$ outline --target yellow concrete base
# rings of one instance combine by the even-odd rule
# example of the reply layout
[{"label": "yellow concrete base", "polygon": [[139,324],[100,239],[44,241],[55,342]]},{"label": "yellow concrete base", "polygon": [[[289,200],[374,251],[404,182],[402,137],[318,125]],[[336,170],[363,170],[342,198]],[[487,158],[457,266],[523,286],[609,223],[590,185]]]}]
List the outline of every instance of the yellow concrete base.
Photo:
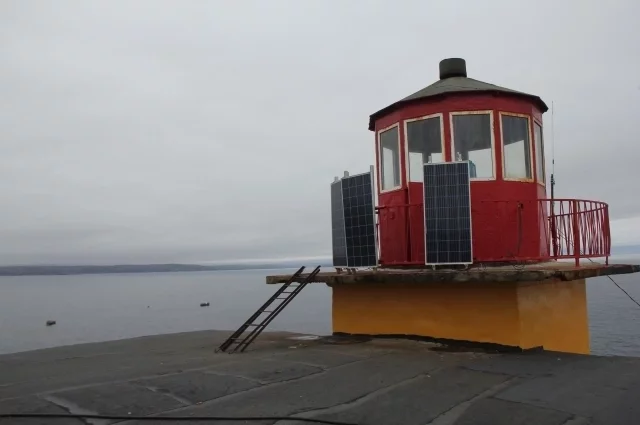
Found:
[{"label": "yellow concrete base", "polygon": [[461,283],[457,282],[430,284],[398,284],[384,283],[333,285],[333,333],[380,335],[413,335],[433,338],[496,344],[524,349],[541,347],[547,350],[589,354],[589,337],[585,280],[568,281],[551,281],[539,282],[497,283]]}]

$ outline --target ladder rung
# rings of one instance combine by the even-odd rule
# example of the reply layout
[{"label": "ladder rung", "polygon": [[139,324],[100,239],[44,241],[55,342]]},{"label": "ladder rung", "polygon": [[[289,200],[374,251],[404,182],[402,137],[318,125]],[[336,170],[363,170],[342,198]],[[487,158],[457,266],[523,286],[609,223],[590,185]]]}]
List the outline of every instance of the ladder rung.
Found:
[{"label": "ladder rung", "polygon": [[[311,279],[320,269],[319,265],[312,273],[303,278],[304,281],[294,282],[295,279],[301,278],[301,274],[305,267],[301,267],[280,290],[261,307],[262,311],[258,310],[249,320],[221,345],[216,352],[221,351],[233,352],[242,351],[253,342],[253,341],[267,326],[270,321],[292,300],[295,295],[302,290]],[[260,323],[248,323],[259,319],[257,318],[264,313],[270,315],[263,318]],[[273,305],[272,304],[274,300],[279,300],[284,302]],[[273,308],[273,310],[266,310],[266,308]],[[256,328],[250,330],[247,328]]]}]

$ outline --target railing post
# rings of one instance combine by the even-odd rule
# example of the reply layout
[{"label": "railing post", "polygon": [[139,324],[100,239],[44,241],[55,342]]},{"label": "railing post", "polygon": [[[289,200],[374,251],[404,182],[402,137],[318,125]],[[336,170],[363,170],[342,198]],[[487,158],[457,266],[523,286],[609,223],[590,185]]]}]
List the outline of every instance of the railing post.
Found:
[{"label": "railing post", "polygon": [[609,216],[608,205],[604,205],[604,223],[603,229],[605,244],[605,251],[606,257],[605,264],[609,266],[609,258],[611,247],[611,240],[609,220]]},{"label": "railing post", "polygon": [[550,225],[551,223],[550,229],[552,241],[553,256],[557,261],[558,255],[558,238],[556,225],[555,210],[555,202],[552,198],[550,201],[550,213],[551,211],[550,220]]},{"label": "railing post", "polygon": [[579,267],[580,261],[580,251],[581,253],[580,242],[579,213],[578,202],[580,202],[576,200],[572,200],[572,222],[574,255],[575,259],[575,265]]}]

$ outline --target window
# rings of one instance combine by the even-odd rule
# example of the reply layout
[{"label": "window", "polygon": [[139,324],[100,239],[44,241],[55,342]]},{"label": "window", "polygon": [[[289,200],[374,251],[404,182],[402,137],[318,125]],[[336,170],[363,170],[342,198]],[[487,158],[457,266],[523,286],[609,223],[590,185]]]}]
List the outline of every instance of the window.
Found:
[{"label": "window", "polygon": [[542,126],[535,122],[534,139],[535,143],[536,159],[536,167],[537,177],[538,181],[544,184],[546,180],[546,174],[544,148]]},{"label": "window", "polygon": [[475,173],[472,177],[488,179],[494,178],[492,131],[492,114],[489,112],[486,113],[458,114],[452,114],[453,148],[453,161],[460,161],[468,160],[472,163],[471,169],[475,168]]},{"label": "window", "polygon": [[423,163],[429,163],[444,162],[444,158],[442,146],[441,119],[440,115],[428,118],[409,121],[406,122],[406,133],[408,149],[409,182],[423,182]]},{"label": "window", "polygon": [[400,160],[398,127],[397,125],[387,130],[379,133],[379,139],[381,179],[381,183],[382,191],[389,190],[400,187]]},{"label": "window", "polygon": [[502,139],[503,145],[504,179],[532,179],[531,155],[530,151],[529,120],[527,117],[501,114]]}]

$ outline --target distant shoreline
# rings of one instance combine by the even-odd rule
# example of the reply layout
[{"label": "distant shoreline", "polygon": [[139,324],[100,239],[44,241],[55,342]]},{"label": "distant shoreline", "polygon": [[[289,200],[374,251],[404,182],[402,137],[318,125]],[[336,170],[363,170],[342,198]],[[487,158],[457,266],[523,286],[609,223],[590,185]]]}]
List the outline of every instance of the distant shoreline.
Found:
[{"label": "distant shoreline", "polygon": [[[313,268],[317,265],[324,267],[333,267],[331,259],[319,260],[302,260],[289,260],[267,263],[249,263],[241,264],[237,263],[209,265],[170,263],[166,264],[109,265],[26,265],[0,266],[0,277],[19,276],[48,276],[71,275],[102,274],[150,273],[192,272],[215,271],[235,271],[264,269],[268,270],[279,269],[296,269],[303,265]],[[612,247],[612,257],[633,257],[640,256],[640,245],[624,246]]]},{"label": "distant shoreline", "polygon": [[[109,265],[103,266],[93,265],[81,266],[77,265],[65,266],[0,266],[0,276],[46,276],[69,275],[102,274],[143,273],[195,272],[210,271],[231,271],[265,269],[273,269],[296,268],[301,266],[302,261],[299,263],[288,263],[248,264],[225,264],[208,266],[204,265],[178,264],[122,265]],[[331,266],[327,263],[321,261],[320,264],[324,266]],[[315,267],[317,264],[309,262],[309,266]]]}]

